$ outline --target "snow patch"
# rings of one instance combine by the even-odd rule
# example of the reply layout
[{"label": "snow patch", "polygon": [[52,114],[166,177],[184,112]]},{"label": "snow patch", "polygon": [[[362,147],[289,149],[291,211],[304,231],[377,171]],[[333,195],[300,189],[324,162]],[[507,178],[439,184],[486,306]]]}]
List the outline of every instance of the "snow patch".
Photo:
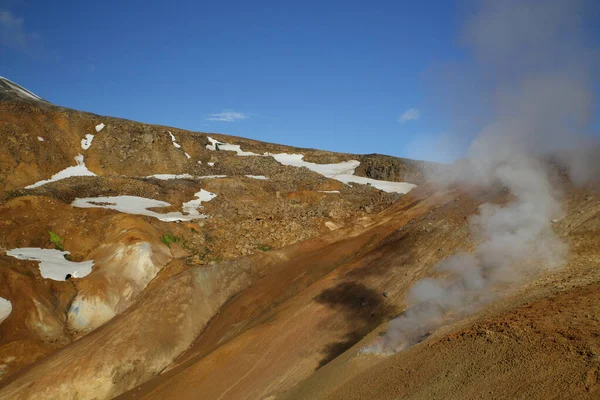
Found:
[{"label": "snow patch", "polygon": [[74,157],[77,165],[69,167],[53,175],[50,179],[46,180],[39,181],[33,184],[26,186],[25,189],[29,189],[37,187],[44,185],[48,183],[57,181],[71,177],[80,176],[96,176],[96,174],[88,170],[84,162],[84,156],[80,154]]},{"label": "snow patch", "polygon": [[0,323],[1,323],[9,316],[12,311],[12,303],[8,300],[1,297],[0,298]]},{"label": "snow patch", "polygon": [[186,152],[184,152],[185,155],[187,159],[190,159],[192,157]]},{"label": "snow patch", "polygon": [[153,178],[161,180],[183,179],[194,179],[194,176],[191,175],[186,173],[187,174],[177,174],[179,175],[173,174],[156,174],[145,177],[147,178]]},{"label": "snow patch", "polygon": [[305,167],[328,178],[337,180],[346,184],[355,183],[370,185],[380,190],[387,192],[392,192],[404,194],[413,189],[417,185],[403,182],[399,182],[383,181],[354,175],[354,171],[361,164],[356,159],[335,164],[318,164],[304,161],[302,154],[290,154],[282,153],[280,154],[270,154],[274,159],[283,165],[299,167]]},{"label": "snow patch", "polygon": [[228,176],[226,175],[209,175],[207,176],[197,176],[196,179],[214,179],[225,178]]},{"label": "snow patch", "polygon": [[[355,159],[334,164],[320,164],[303,161],[304,155],[300,154],[292,154],[282,153],[278,154],[264,153],[262,156],[271,156],[282,165],[298,167],[305,167],[328,178],[337,180],[346,184],[355,183],[370,185],[380,190],[387,192],[392,192],[404,194],[413,189],[417,185],[403,182],[382,181],[378,180],[354,175],[355,170],[361,163]],[[239,156],[261,156],[260,154],[242,151],[239,145],[234,145],[220,142],[210,137],[207,137],[211,144],[205,146],[206,148],[213,151],[217,150],[234,151]]]},{"label": "snow patch", "polygon": [[[81,140],[81,146],[84,150],[88,150],[92,144],[95,135],[91,134],[86,134],[85,138]],[[98,134],[105,126],[103,123],[99,123],[101,124],[95,126],[95,129]]]},{"label": "snow patch", "polygon": [[6,84],[12,88],[13,89],[25,96],[34,100],[43,101],[43,99],[32,92],[24,88],[8,79],[1,76],[0,75],[0,80],[4,80]]},{"label": "snow patch", "polygon": [[353,174],[355,169],[360,165],[360,162],[356,160],[351,160],[335,164],[319,164],[303,161],[303,154],[293,154],[281,153],[279,154],[271,154],[272,157],[282,165],[298,167],[305,167],[311,170],[327,177],[332,177],[344,174]]},{"label": "snow patch", "polygon": [[68,273],[73,277],[78,278],[84,277],[90,273],[94,264],[93,260],[81,262],[70,262],[63,257],[71,252],[53,249],[31,248],[18,248],[7,251],[7,255],[14,257],[21,260],[28,260],[39,261],[39,267],[42,277],[58,281],[65,281]]},{"label": "snow patch", "polygon": [[153,208],[158,208],[171,207],[170,203],[158,200],[134,196],[119,196],[101,197],[79,198],[76,199],[70,204],[75,207],[88,208],[103,208],[110,209],[124,213],[138,215],[150,216],[166,222],[187,221],[198,219],[207,218],[207,216],[199,213],[197,209],[201,207],[201,201],[209,201],[216,197],[216,194],[203,190],[194,194],[196,198],[183,204],[182,209],[185,214],[178,212],[159,213],[148,209]]},{"label": "snow patch", "polygon": [[201,207],[201,203],[210,201],[217,196],[215,194],[207,191],[202,188],[199,192],[195,193],[196,199],[191,200],[182,204],[182,210],[190,216],[205,217],[199,213],[197,209]]},{"label": "snow patch", "polygon": [[213,162],[209,162],[207,163],[209,167],[210,165],[211,167],[215,165],[215,163]]},{"label": "snow patch", "polygon": [[318,191],[318,192],[330,194],[338,194],[341,192],[337,190],[332,190],[326,191],[328,190],[321,190],[323,191]]},{"label": "snow patch", "polygon": [[172,142],[175,147],[179,149],[180,147],[181,149],[181,145],[177,143],[176,138],[169,130],[168,132],[171,138]]},{"label": "snow patch", "polygon": [[38,141],[43,142],[44,142],[44,138],[39,136],[37,137]]},{"label": "snow patch", "polygon": [[377,180],[370,178],[362,177],[349,174],[340,174],[342,175],[333,176],[332,178],[347,184],[352,183],[356,183],[368,185],[372,186],[376,188],[385,192],[392,193],[406,194],[418,185],[404,182],[397,182]]},{"label": "snow patch", "polygon": [[213,151],[219,150],[230,151],[234,151],[239,156],[259,156],[261,155],[251,152],[242,151],[239,145],[234,145],[220,142],[210,137],[207,137],[211,144],[207,145],[206,144],[206,148]]},{"label": "snow patch", "polygon": [[202,179],[209,179],[226,178],[228,175],[217,175],[199,176],[195,176],[188,174],[177,174],[179,175],[171,174],[156,174],[145,177],[148,178],[153,178],[161,180],[184,179],[195,179],[193,180]]},{"label": "snow patch", "polygon": [[259,180],[268,180],[269,178],[265,176],[261,175],[245,175],[246,177]]},{"label": "snow patch", "polygon": [[84,137],[81,141],[81,146],[83,149],[84,150],[88,150],[92,144],[93,138],[94,140],[94,135],[92,134],[86,134],[85,139]]}]

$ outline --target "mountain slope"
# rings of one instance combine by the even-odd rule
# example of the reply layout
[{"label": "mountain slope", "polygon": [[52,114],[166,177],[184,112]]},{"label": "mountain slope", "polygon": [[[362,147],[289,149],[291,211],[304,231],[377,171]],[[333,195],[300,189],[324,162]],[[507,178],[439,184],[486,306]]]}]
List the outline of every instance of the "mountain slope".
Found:
[{"label": "mountain slope", "polygon": [[[370,238],[377,231],[382,238],[362,247],[363,254],[346,250],[345,254],[355,256],[340,264],[330,262],[331,272],[312,282],[308,282],[291,297],[272,292],[282,278],[262,279],[228,304],[184,356],[165,373],[146,384],[125,394],[122,398],[195,398],[199,392],[206,398],[264,399],[375,398],[481,398],[482,393],[492,392],[494,397],[509,398],[525,393],[537,398],[553,397],[558,386],[565,397],[594,398],[600,389],[597,374],[600,340],[594,332],[600,324],[600,311],[595,300],[600,275],[597,231],[600,226],[600,203],[587,192],[575,192],[565,199],[566,215],[556,230],[571,246],[574,254],[565,270],[547,274],[507,293],[508,297],[477,314],[432,332],[426,340],[409,350],[390,356],[358,354],[362,347],[371,343],[387,328],[385,322],[402,311],[405,294],[414,282],[424,276],[435,276],[434,266],[450,253],[471,247],[465,218],[476,211],[479,202],[460,192],[432,194],[419,189],[406,196],[398,205],[383,213],[387,218],[363,234]],[[507,194],[500,192],[485,200],[504,201]],[[263,304],[263,310],[248,315],[247,308]],[[327,254],[337,252],[338,245],[330,245]],[[242,327],[232,326],[232,319],[242,321]],[[537,380],[538,385],[531,385],[525,377]],[[544,367],[549,363],[555,367],[547,373]]]},{"label": "mountain slope", "polygon": [[0,101],[10,100],[16,98],[23,100],[41,102],[47,103],[47,101],[43,99],[34,93],[12,81],[6,78],[0,76]]},{"label": "mountain slope", "polygon": [[[597,398],[599,391],[600,312],[597,296],[600,279],[600,185],[574,186],[565,170],[553,161],[548,166],[561,192],[561,218],[544,222],[570,249],[566,268],[524,276],[520,282],[493,286],[497,298],[469,314],[456,313],[427,330],[412,347],[394,354],[367,354],[361,350],[378,342],[394,317],[407,311],[408,295],[415,282],[444,275],[435,265],[459,252],[471,253],[478,242],[470,223],[482,204],[501,206],[513,202],[515,194],[503,186],[435,185],[425,182],[423,167],[443,169],[437,165],[376,155],[352,155],[294,148],[223,135],[192,132],[93,115],[11,95],[10,100],[0,102],[1,177],[0,216],[0,297],[9,300],[12,308],[0,323],[0,356],[4,362],[0,399],[58,398],[99,399],[118,398],[182,399],[265,399],[512,398],[524,395],[535,398]],[[49,250],[54,256],[52,264],[42,257]]]},{"label": "mountain slope", "polygon": [[[217,134],[197,133],[91,114],[54,106],[5,78],[0,87],[0,262],[4,268],[0,295],[11,307],[0,326],[0,353],[5,359],[2,378],[88,334],[133,306],[148,287],[158,286],[180,272],[198,267],[207,268],[246,256],[268,254],[273,250],[343,228],[364,225],[373,214],[383,210],[422,180],[424,163],[375,155],[356,156],[283,146]],[[222,292],[215,301],[222,302],[252,282],[241,278],[244,283]],[[211,318],[217,309],[211,309],[201,318]],[[261,265],[253,276],[263,274]]]}]

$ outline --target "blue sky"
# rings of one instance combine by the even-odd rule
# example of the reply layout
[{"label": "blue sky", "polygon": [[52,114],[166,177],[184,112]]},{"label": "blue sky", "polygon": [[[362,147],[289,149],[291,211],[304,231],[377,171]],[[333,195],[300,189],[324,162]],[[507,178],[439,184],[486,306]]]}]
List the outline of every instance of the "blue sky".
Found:
[{"label": "blue sky", "polygon": [[427,93],[428,71],[438,63],[461,59],[464,55],[457,41],[461,21],[457,2],[448,0],[430,1],[172,1],[89,1],[0,0],[0,74],[19,83],[53,103],[100,114],[206,132],[219,132],[279,143],[345,152],[364,153],[374,152],[415,158],[439,158],[415,148],[414,142],[426,142],[446,129],[444,117],[433,113]]}]

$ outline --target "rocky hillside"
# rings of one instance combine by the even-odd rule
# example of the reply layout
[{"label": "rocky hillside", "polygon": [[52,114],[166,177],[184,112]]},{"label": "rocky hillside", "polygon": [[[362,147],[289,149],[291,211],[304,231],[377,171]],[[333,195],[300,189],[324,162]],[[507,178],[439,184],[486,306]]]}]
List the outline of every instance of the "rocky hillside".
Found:
[{"label": "rocky hillside", "polygon": [[[218,134],[201,133],[101,116],[55,106],[8,79],[0,78],[0,262],[2,266],[0,297],[6,300],[6,314],[0,328],[1,379],[7,378],[16,371],[83,336],[129,308],[149,285],[192,268],[211,268],[250,255],[264,256],[277,249],[343,228],[364,225],[371,216],[387,208],[423,180],[423,163],[377,155],[354,155],[295,148]],[[220,295],[223,302],[240,290],[232,286]]]},{"label": "rocky hillside", "polygon": [[424,182],[423,163],[376,155],[352,155],[294,148],[217,134],[197,133],[83,113],[12,95],[0,103],[1,165],[0,236],[0,352],[1,366],[0,399],[143,399],[253,399],[540,398],[597,398],[600,394],[600,286],[600,185],[595,180],[578,186],[559,162],[552,161],[552,182],[560,196],[560,217],[542,222],[568,249],[564,267],[549,270],[536,258],[517,283],[502,279],[485,291],[486,302],[440,316],[401,351],[374,351],[390,329],[392,318],[409,314],[411,287],[449,274],[436,266],[458,253],[471,254],[480,241],[471,226],[483,209],[514,204],[515,193],[501,184],[485,186]]}]

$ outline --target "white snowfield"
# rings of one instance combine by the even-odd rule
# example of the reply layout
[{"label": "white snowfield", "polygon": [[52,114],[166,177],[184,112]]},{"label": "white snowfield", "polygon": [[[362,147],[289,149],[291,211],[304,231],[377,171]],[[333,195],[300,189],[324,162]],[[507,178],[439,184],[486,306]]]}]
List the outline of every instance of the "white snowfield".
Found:
[{"label": "white snowfield", "polygon": [[199,176],[195,176],[185,173],[187,174],[156,174],[145,177],[148,178],[153,178],[161,180],[185,179],[199,180],[200,179],[211,179],[226,178],[228,175],[217,175]]},{"label": "white snowfield", "polygon": [[404,182],[397,182],[377,180],[370,178],[363,177],[357,176],[350,174],[342,174],[329,177],[348,184],[351,183],[356,183],[368,185],[372,186],[376,188],[385,192],[392,193],[398,193],[403,194],[407,193],[418,185]]},{"label": "white snowfield", "polygon": [[283,165],[298,167],[305,167],[311,170],[327,177],[346,174],[353,174],[355,169],[360,165],[360,162],[356,160],[351,160],[335,164],[319,164],[303,161],[303,154],[291,154],[281,153],[279,154],[269,154],[278,162]]},{"label": "white snowfield", "polygon": [[12,311],[12,303],[8,300],[1,297],[0,298],[0,323],[1,323],[9,316]]},{"label": "white snowfield", "polygon": [[26,186],[25,189],[29,189],[37,187],[44,185],[48,183],[57,181],[71,177],[80,176],[96,176],[96,174],[88,170],[84,162],[84,156],[80,154],[74,157],[77,165],[68,167],[65,169],[53,175],[50,179],[39,181],[33,184]]},{"label": "white snowfield", "polygon": [[[81,146],[84,150],[88,150],[92,144],[95,135],[91,134],[86,134],[85,138],[81,140]],[[96,133],[97,132],[98,133],[105,127],[105,123],[101,123],[95,126]]]},{"label": "white snowfield", "polygon": [[328,190],[330,191],[325,190],[324,191],[320,191],[318,192],[329,194],[339,194],[340,192],[341,191],[335,190]]},{"label": "white snowfield", "polygon": [[16,248],[11,250],[7,251],[7,255],[14,257],[21,260],[30,260],[39,261],[39,267],[42,277],[58,281],[65,281],[68,273],[75,278],[79,278],[84,277],[90,273],[94,264],[93,260],[78,262],[72,262],[65,259],[64,255],[71,254],[67,251],[62,251],[54,249],[28,248]]},{"label": "white snowfield", "polygon": [[86,134],[85,139],[84,137],[81,141],[81,146],[83,150],[88,150],[92,144],[93,138],[94,140],[94,135],[92,134]]},{"label": "white snowfield", "polygon": [[[413,189],[417,185],[403,182],[399,182],[383,181],[354,175],[355,170],[361,163],[356,160],[351,160],[335,164],[320,164],[303,161],[304,154],[292,154],[282,153],[278,154],[264,153],[262,156],[270,156],[283,165],[298,167],[305,167],[328,178],[337,180],[346,184],[355,183],[370,185],[380,190],[387,192],[392,192],[404,194]],[[261,156],[255,153],[242,151],[239,145],[234,145],[220,142],[210,137],[207,139],[212,143],[205,148],[213,151],[217,150],[217,145],[219,150],[234,151],[239,156]]]},{"label": "white snowfield", "polygon": [[215,179],[226,178],[229,176],[225,175],[208,175],[206,176],[196,176],[195,179]]},{"label": "white snowfield", "polygon": [[182,204],[182,210],[189,216],[194,216],[202,218],[206,216],[199,213],[197,209],[201,207],[201,203],[210,201],[217,196],[215,194],[207,191],[201,188],[201,191],[194,194],[196,198]]},{"label": "white snowfield", "polygon": [[173,132],[168,131],[169,134],[171,138],[173,144],[176,148],[180,149],[181,147],[181,145],[177,143],[176,138],[172,133]]},{"label": "white snowfield", "polygon": [[[145,177],[148,178],[152,178],[162,180],[189,179],[191,180],[214,179],[227,178],[229,175],[218,175],[196,176],[186,173],[184,174],[156,174]],[[247,177],[252,179],[263,180],[268,180],[269,178],[263,175],[244,175]]]},{"label": "white snowfield", "polygon": [[186,173],[187,174],[156,174],[145,177],[148,178],[153,178],[161,180],[185,179],[194,179],[194,176]]},{"label": "white snowfield", "polygon": [[241,150],[240,145],[234,145],[220,142],[208,136],[208,140],[212,143],[206,146],[206,148],[213,151],[217,151],[217,145],[219,150],[231,151],[235,151],[238,156],[259,156],[261,155],[251,152],[246,152]]},{"label": "white snowfield", "polygon": [[79,198],[75,199],[71,205],[75,207],[86,208],[105,208],[128,214],[141,215],[153,217],[165,222],[188,221],[198,219],[207,218],[207,216],[198,212],[202,202],[210,201],[217,195],[203,189],[195,194],[196,199],[191,200],[182,204],[182,210],[185,214],[178,212],[159,213],[148,209],[153,208],[158,208],[171,207],[170,203],[158,200],[126,195],[120,196],[101,197]]},{"label": "white snowfield", "polygon": [[44,142],[44,138],[39,136],[37,137],[38,141],[43,142]]},{"label": "white snowfield", "polygon": [[32,92],[24,88],[8,79],[1,76],[0,75],[0,79],[5,81],[5,83],[13,89],[25,96],[29,98],[34,100],[43,101],[43,99]]}]

